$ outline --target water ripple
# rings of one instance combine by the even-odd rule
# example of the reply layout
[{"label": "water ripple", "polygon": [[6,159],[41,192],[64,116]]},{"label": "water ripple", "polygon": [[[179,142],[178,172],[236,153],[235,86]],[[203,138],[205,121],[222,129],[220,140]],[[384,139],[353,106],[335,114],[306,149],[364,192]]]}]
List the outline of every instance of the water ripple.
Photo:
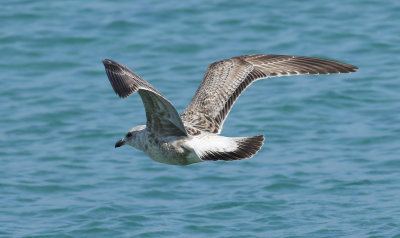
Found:
[{"label": "water ripple", "polygon": [[[400,135],[398,63],[400,59],[400,48],[398,42],[398,14],[400,7],[396,1],[381,2],[358,0],[346,3],[309,1],[261,1],[251,3],[225,0],[207,4],[194,1],[159,2],[149,1],[20,1],[7,1],[1,8],[0,63],[2,86],[0,90],[0,236],[11,237],[224,237],[399,237],[399,148]],[[266,135],[266,142],[261,151],[250,160],[196,164],[184,167],[163,165],[150,160],[144,153],[127,147],[115,149],[113,145],[130,127],[145,123],[145,112],[137,94],[122,101],[112,91],[101,63],[104,58],[114,59],[128,66],[159,89],[182,112],[194,94],[208,65],[215,61],[238,54],[271,53],[315,56],[339,60],[359,66],[357,74],[326,75],[273,78],[256,82],[237,101],[224,125],[223,136],[237,136]]]}]

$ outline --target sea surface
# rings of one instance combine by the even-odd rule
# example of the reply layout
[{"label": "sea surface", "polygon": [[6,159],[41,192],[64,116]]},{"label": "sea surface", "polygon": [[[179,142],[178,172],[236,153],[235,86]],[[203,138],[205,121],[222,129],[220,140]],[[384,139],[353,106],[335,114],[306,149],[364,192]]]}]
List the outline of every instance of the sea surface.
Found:
[{"label": "sea surface", "polygon": [[[359,0],[341,1],[320,0],[290,1],[165,1],[79,0],[59,1],[4,0],[0,10],[0,237],[320,237],[400,237],[400,1]],[[238,55],[258,53],[298,55],[319,57],[342,61],[359,67],[358,73],[349,74],[271,78],[256,82],[239,98],[225,123],[222,136],[251,136],[264,134],[267,142],[253,159],[230,162],[209,162],[183,166],[173,166],[154,162],[143,153],[127,146],[115,149],[114,144],[132,127],[145,123],[145,113],[139,96],[135,95],[123,100],[114,94],[101,61],[107,57],[126,65],[151,83],[173,102],[180,114],[185,109],[201,81],[207,66],[214,61]]]}]

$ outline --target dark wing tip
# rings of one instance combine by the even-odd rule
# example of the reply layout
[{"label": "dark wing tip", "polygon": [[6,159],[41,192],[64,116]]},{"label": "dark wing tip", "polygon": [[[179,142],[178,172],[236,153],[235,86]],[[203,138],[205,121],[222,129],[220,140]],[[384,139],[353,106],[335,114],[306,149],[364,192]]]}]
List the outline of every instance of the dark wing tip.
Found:
[{"label": "dark wing tip", "polygon": [[342,73],[352,73],[357,71],[358,67],[352,65],[348,65],[348,69],[347,67],[348,71]]},{"label": "dark wing tip", "polygon": [[112,64],[113,61],[109,59],[105,59],[101,61],[103,62],[104,65]]},{"label": "dark wing tip", "polygon": [[102,61],[106,69],[114,71],[118,71],[120,72],[124,70],[126,71],[130,71],[123,65],[122,65],[115,61],[109,59],[105,59]]},{"label": "dark wing tip", "polygon": [[350,65],[352,70],[351,72],[356,72],[357,69],[360,69],[356,66],[352,65]]},{"label": "dark wing tip", "polygon": [[126,67],[122,65],[115,61],[109,59],[106,59],[102,60],[102,61],[105,67],[110,66],[117,66],[125,68],[123,67]]},{"label": "dark wing tip", "polygon": [[310,71],[306,74],[327,74],[346,73],[350,73],[355,72],[359,68],[356,66],[344,63],[339,61],[327,59],[310,57],[297,56],[293,56],[293,64],[299,64],[295,67],[304,67],[305,71]]},{"label": "dark wing tip", "polygon": [[358,67],[353,65],[344,63],[337,61],[332,61],[342,65],[343,66],[350,72],[348,73],[352,72],[356,72],[357,69],[360,69]]},{"label": "dark wing tip", "polygon": [[120,97],[122,98],[126,98],[127,97],[138,89],[133,78],[132,79],[132,75],[128,75],[127,73],[131,73],[129,69],[128,69],[124,66],[114,61],[107,59],[105,59],[102,61],[105,67],[106,73],[115,93]]}]

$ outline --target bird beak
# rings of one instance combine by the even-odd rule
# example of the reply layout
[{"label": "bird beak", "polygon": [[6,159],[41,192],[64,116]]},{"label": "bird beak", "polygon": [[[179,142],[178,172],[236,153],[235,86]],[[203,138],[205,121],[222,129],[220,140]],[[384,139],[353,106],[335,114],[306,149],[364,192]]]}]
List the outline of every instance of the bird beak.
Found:
[{"label": "bird beak", "polygon": [[121,139],[122,140],[117,141],[115,145],[115,148],[123,146],[125,143],[125,141]]}]

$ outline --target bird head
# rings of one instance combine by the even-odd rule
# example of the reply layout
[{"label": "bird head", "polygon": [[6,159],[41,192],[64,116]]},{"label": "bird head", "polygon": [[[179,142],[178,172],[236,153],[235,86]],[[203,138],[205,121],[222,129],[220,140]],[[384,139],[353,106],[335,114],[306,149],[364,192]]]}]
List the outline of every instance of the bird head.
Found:
[{"label": "bird head", "polygon": [[116,142],[115,147],[115,148],[120,147],[126,144],[127,144],[133,147],[138,148],[140,143],[140,135],[146,128],[146,126],[144,125],[139,125],[141,126],[137,126],[129,130],[126,134],[124,138]]}]

